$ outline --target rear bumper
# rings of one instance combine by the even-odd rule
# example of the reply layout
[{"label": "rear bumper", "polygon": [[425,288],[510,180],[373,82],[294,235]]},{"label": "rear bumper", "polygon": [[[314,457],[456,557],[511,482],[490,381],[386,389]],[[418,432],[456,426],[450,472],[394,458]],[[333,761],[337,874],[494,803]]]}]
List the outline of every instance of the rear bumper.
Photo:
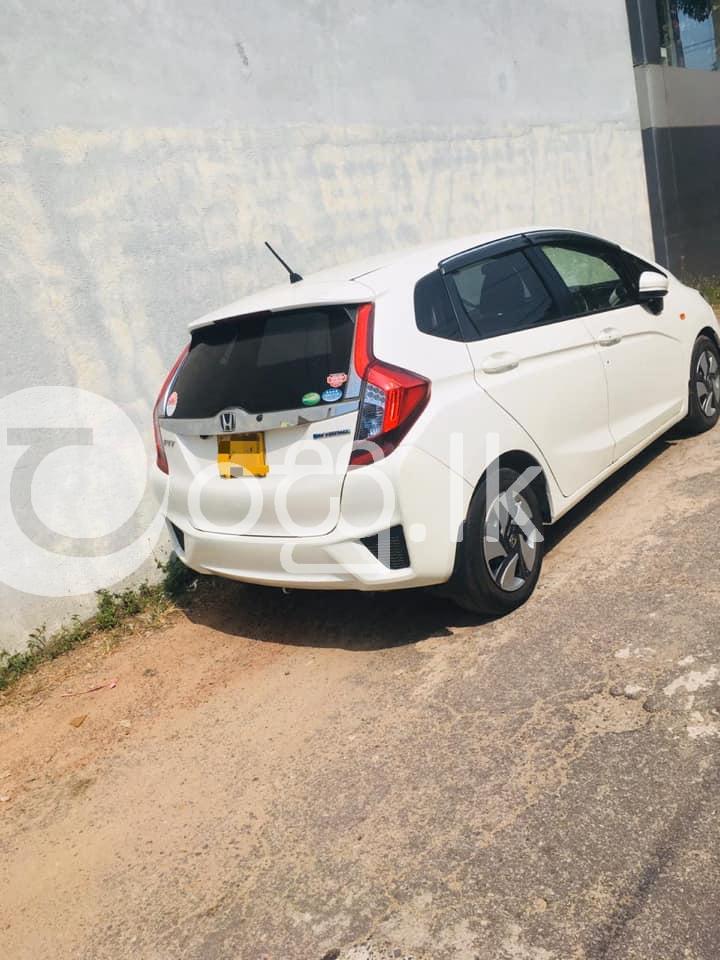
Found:
[{"label": "rear bumper", "polygon": [[[454,563],[457,538],[472,492],[470,485],[429,454],[411,447],[397,451],[385,461],[350,471],[344,481],[339,522],[331,533],[315,537],[258,537],[197,531],[171,496],[167,519],[182,532],[182,543],[170,526],[173,545],[180,559],[193,570],[251,583],[300,589],[387,590],[443,583],[450,577]],[[399,569],[389,569],[360,540],[398,525],[403,528],[410,565]],[[390,509],[379,507],[380,491],[385,504],[391,488],[393,501]]]},{"label": "rear bumper", "polygon": [[373,556],[363,544],[355,540],[335,539],[331,536],[316,540],[306,539],[279,540],[267,538],[236,537],[184,531],[184,549],[171,532],[178,557],[190,568],[200,573],[212,574],[246,582],[275,586],[296,588],[377,590],[421,585],[411,566],[400,570],[391,570]]}]

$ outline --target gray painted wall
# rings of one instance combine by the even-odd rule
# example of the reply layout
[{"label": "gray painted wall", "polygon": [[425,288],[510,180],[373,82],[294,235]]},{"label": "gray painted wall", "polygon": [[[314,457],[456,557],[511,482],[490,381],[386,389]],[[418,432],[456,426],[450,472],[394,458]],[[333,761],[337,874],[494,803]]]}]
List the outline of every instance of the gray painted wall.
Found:
[{"label": "gray painted wall", "polygon": [[661,31],[656,0],[626,0],[628,13],[644,147],[650,207],[656,258],[691,282],[717,276],[720,259],[720,72],[666,66],[668,52],[661,48]]},{"label": "gray painted wall", "polygon": [[[596,2],[497,0],[363,0],[268,0],[253,5],[228,0],[95,3],[86,0],[55,6],[7,0],[0,12],[0,61],[3,77],[0,111],[0,311],[4,349],[0,401],[28,386],[65,385],[93,391],[117,403],[141,432],[150,461],[149,410],[164,373],[185,339],[185,326],[194,316],[283,276],[260,244],[270,237],[301,273],[388,248],[518,223],[560,223],[609,235],[649,256],[652,248],[640,133],[624,0],[606,0],[599,18]],[[101,514],[117,512],[125,475],[137,482],[137,460],[131,442],[116,453],[63,471],[62,458],[48,459],[37,485],[31,456],[16,464],[13,521],[29,540],[58,555],[111,554],[105,565],[107,585],[126,572],[111,557],[150,524],[154,505],[147,491],[113,534]],[[46,598],[0,586],[4,619],[0,647],[20,647],[31,628],[91,609],[93,596]],[[8,545],[16,568],[33,568],[33,550]],[[39,522],[30,494],[38,486],[52,500]],[[74,524],[85,539],[73,543]],[[46,579],[39,564],[36,588]],[[154,569],[146,563],[136,578]]]},{"label": "gray painted wall", "polygon": [[717,277],[720,272],[720,73],[656,65],[636,66],[635,74],[645,153],[656,257],[686,279],[699,281],[706,278]]}]

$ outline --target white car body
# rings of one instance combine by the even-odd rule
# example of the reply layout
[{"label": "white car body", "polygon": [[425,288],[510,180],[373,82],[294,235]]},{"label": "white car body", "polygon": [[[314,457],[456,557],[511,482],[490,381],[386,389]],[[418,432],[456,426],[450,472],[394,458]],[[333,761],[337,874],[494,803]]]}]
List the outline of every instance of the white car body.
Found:
[{"label": "white car body", "polygon": [[[628,304],[467,341],[421,332],[415,319],[414,292],[419,279],[439,271],[456,276],[453,265],[507,249],[531,257],[526,241],[539,249],[541,237],[565,238],[564,243],[603,243],[566,230],[538,227],[468,237],[323,271],[298,283],[285,283],[237,301],[192,323],[191,331],[256,313],[329,305],[374,304],[373,354],[380,360],[431,381],[429,401],[394,451],[376,462],[348,468],[359,413],[338,402],[330,418],[267,416],[264,436],[268,476],[221,478],[217,471],[217,428],[202,435],[166,413],[175,378],[166,383],[158,400],[158,426],[169,475],[156,471],[161,494],[169,478],[166,509],[175,551],[191,569],[249,582],[293,588],[381,590],[445,583],[453,573],[458,537],[479,481],[498,458],[519,468],[535,463],[542,469],[545,522],[555,522],[601,482],[687,414],[689,374],[694,343],[702,330],[720,343],[720,331],[712,309],[698,293],[652,262],[644,266],[667,277],[667,291],[659,314],[636,298]],[[409,563],[393,569],[375,556],[362,541],[398,525],[403,529]]]}]

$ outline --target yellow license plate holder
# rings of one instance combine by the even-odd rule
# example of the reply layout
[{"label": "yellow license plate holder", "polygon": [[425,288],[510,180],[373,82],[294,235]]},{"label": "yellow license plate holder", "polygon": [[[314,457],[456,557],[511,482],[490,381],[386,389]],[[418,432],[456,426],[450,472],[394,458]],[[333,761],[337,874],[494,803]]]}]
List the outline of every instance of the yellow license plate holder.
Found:
[{"label": "yellow license plate holder", "polygon": [[259,432],[249,434],[222,436],[217,437],[218,450],[217,459],[220,476],[227,479],[244,476],[264,477],[268,474],[269,468],[266,462],[264,434]]}]

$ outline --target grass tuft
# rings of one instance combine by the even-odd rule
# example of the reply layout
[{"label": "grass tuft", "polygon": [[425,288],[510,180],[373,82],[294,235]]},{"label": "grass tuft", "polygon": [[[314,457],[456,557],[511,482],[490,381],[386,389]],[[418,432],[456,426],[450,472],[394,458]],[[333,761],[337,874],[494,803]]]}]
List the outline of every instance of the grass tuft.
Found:
[{"label": "grass tuft", "polygon": [[706,276],[693,276],[687,275],[683,281],[684,283],[699,290],[708,302],[716,308],[716,311],[720,306],[720,275]]},{"label": "grass tuft", "polygon": [[173,555],[166,564],[159,564],[164,576],[159,583],[151,584],[146,581],[134,588],[115,593],[104,589],[97,592],[97,612],[90,618],[82,620],[75,614],[68,623],[49,636],[45,623],[30,633],[27,649],[13,654],[0,650],[0,690],[5,689],[21,677],[43,663],[55,659],[97,635],[104,635],[109,649],[125,633],[129,632],[138,618],[144,626],[158,626],[164,615],[182,604],[187,599],[189,588],[199,578]]}]

